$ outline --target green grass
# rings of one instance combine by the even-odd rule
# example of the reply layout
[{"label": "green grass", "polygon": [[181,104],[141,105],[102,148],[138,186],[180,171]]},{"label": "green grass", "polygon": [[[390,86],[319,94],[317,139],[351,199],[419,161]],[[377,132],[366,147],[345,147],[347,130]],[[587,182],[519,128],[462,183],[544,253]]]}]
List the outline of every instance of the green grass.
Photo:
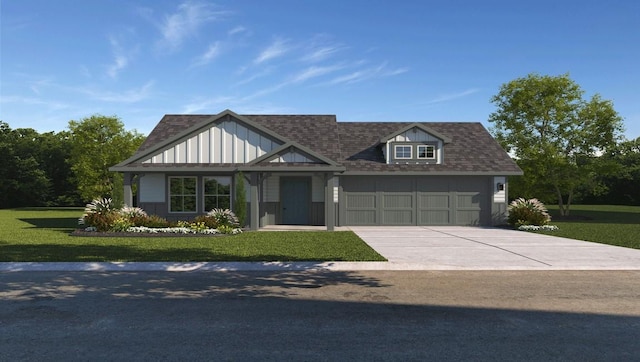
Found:
[{"label": "green grass", "polygon": [[247,232],[235,236],[172,237],[80,237],[68,235],[77,227],[77,220],[82,214],[82,209],[17,209],[15,210],[0,210],[0,261],[9,262],[25,261],[36,262],[75,261],[174,261],[178,262],[191,261],[382,261],[386,260],[372,249],[352,232],[301,231],[265,232]]},{"label": "green grass", "polygon": [[570,216],[578,219],[561,220],[558,216],[558,206],[547,205],[552,218],[551,224],[559,227],[559,231],[547,232],[542,233],[575,239],[620,246],[637,249],[640,249],[640,207],[634,206],[592,205],[572,205],[570,209]]}]

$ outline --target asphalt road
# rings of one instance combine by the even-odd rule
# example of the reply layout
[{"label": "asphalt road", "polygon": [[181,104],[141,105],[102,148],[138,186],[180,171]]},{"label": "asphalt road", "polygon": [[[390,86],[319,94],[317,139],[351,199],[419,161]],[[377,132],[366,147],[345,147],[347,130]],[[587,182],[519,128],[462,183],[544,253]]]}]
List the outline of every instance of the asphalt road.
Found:
[{"label": "asphalt road", "polygon": [[397,271],[335,272],[202,272],[180,273],[154,272],[128,273],[72,272],[30,272],[0,273],[0,361],[119,360],[153,361],[174,360],[301,360],[308,361],[457,360],[621,361],[640,360],[640,271],[446,271]]}]

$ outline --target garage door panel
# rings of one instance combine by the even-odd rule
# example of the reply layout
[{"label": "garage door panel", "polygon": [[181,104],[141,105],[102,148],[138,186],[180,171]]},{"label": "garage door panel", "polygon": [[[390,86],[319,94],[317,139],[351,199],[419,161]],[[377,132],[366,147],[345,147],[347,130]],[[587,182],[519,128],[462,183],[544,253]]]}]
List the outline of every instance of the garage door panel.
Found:
[{"label": "garage door panel", "polygon": [[346,210],[346,219],[347,225],[377,225],[376,214],[376,210]]},{"label": "garage door panel", "polygon": [[448,193],[444,194],[422,193],[419,193],[419,207],[422,209],[440,208],[444,208],[448,209],[450,206],[450,196]]},{"label": "garage door panel", "polygon": [[478,225],[480,221],[480,210],[459,210],[459,208],[456,212],[457,219],[456,222],[457,225]]},{"label": "garage door panel", "polygon": [[376,197],[375,193],[371,194],[362,194],[359,193],[355,194],[348,194],[346,197],[346,201],[348,209],[376,208]]},{"label": "garage door panel", "polygon": [[419,202],[418,209],[418,215],[417,225],[447,225],[451,223],[450,217],[451,195],[447,192],[418,192],[418,198]]},{"label": "garage door panel", "polygon": [[[489,178],[481,177],[416,177],[372,177],[364,179],[354,177],[343,183],[346,205],[345,211],[347,225],[476,225],[481,224],[484,209],[490,207],[489,200]],[[371,184],[375,184],[375,189],[371,191]]]},{"label": "garage door panel", "polygon": [[413,208],[413,194],[403,194],[385,193],[383,196],[383,208]]},{"label": "garage door panel", "polygon": [[480,207],[480,194],[478,193],[471,193],[467,194],[458,194],[457,197],[457,207],[459,208]]},{"label": "garage door panel", "polygon": [[373,193],[350,193],[346,194],[345,202],[347,207],[346,218],[348,225],[374,225],[378,224],[376,206],[377,205],[375,192]]},{"label": "garage door panel", "polygon": [[384,225],[414,225],[415,223],[413,220],[413,210],[392,210],[384,209],[383,212],[383,219],[382,221]]},{"label": "garage door panel", "polygon": [[450,210],[421,210],[420,215],[418,222],[419,225],[446,225],[451,224],[450,217]]}]

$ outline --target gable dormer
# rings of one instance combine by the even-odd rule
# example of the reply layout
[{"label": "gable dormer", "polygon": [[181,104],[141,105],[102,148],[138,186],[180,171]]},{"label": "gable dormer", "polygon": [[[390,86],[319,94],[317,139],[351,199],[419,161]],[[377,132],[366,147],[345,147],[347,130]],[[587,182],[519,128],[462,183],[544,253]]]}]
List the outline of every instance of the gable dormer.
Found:
[{"label": "gable dormer", "polygon": [[420,123],[414,123],[399,130],[380,139],[384,156],[387,164],[442,164],[444,160],[444,145],[451,142],[449,138]]}]

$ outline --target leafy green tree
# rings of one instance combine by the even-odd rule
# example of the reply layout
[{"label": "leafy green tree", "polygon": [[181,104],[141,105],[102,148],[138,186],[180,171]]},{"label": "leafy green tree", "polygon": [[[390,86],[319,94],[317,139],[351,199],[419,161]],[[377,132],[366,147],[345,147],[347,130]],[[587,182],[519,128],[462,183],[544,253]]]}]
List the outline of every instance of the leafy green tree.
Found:
[{"label": "leafy green tree", "polygon": [[24,129],[12,130],[7,123],[0,121],[0,165],[0,208],[31,206],[42,206],[46,204],[51,192],[51,180],[41,168],[38,158],[39,154],[33,151],[38,146],[37,141],[38,133],[31,129]]},{"label": "leafy green tree", "polygon": [[69,126],[71,145],[70,162],[75,181],[78,186],[79,193],[84,202],[100,197],[115,197],[114,203],[122,204],[122,191],[113,185],[122,185],[122,174],[109,172],[108,168],[130,157],[137,149],[145,138],[136,131],[126,131],[122,122],[115,116],[109,117],[101,115],[95,115],[78,121],[70,121]]},{"label": "leafy green tree", "polygon": [[626,140],[618,144],[615,148],[598,158],[597,162],[605,165],[610,168],[615,168],[615,172],[603,173],[596,175],[595,180],[606,187],[600,193],[589,190],[584,190],[582,202],[601,204],[640,205],[640,136],[634,140]]},{"label": "leafy green tree", "polygon": [[502,85],[498,93],[491,100],[498,109],[488,118],[494,125],[491,130],[493,134],[505,149],[512,154],[525,173],[527,192],[537,191],[544,195],[554,194],[560,209],[561,215],[568,215],[576,189],[593,181],[595,172],[607,172],[597,167],[594,158],[614,147],[621,136],[622,128],[622,119],[614,109],[611,101],[601,99],[597,94],[587,101],[582,98],[584,92],[567,74],[558,76],[543,76],[531,73],[527,77],[519,78]]}]

